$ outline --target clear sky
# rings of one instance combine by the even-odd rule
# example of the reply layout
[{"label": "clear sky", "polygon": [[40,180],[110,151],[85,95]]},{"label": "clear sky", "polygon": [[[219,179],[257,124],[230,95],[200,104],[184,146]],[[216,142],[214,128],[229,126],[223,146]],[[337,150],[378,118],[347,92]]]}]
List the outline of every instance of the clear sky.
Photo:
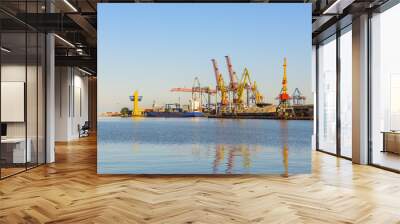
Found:
[{"label": "clear sky", "polygon": [[288,88],[291,94],[297,86],[307,98],[308,103],[312,103],[311,85],[311,4],[266,4],[262,3],[206,4],[118,4],[103,3],[98,5],[98,112],[118,111],[125,106],[132,107],[128,97],[136,89],[143,97],[142,107],[151,107],[154,99],[157,105],[178,102],[179,97],[182,104],[187,104],[190,94],[169,92],[172,87],[191,87],[195,76],[199,77],[202,86],[216,86],[211,59],[215,58],[227,84],[229,79],[224,56],[229,55],[239,79],[245,66],[250,70],[252,80],[256,81],[267,102],[276,103],[275,98],[280,91],[283,72],[283,58],[287,56]]}]

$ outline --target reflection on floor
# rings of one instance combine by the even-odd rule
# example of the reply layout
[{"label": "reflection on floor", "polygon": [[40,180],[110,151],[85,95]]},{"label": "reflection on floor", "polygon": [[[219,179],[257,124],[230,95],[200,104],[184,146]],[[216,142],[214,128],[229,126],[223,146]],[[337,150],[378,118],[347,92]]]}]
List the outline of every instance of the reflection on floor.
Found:
[{"label": "reflection on floor", "polygon": [[2,164],[2,167],[0,171],[1,176],[0,177],[3,178],[19,173],[31,168],[35,167],[38,165],[35,163],[27,163],[26,165],[24,164]]},{"label": "reflection on floor", "polygon": [[395,153],[387,152],[375,151],[373,157],[373,163],[378,165],[386,167],[400,171],[400,155]]},{"label": "reflection on floor", "polygon": [[400,175],[395,173],[369,166],[356,165],[347,160],[313,151],[312,174],[284,177],[277,175],[237,175],[233,176],[185,175],[97,175],[96,158],[97,160],[96,138],[90,137],[66,144],[56,144],[56,163],[39,167],[18,175],[0,181],[0,223],[213,223],[399,223],[400,217],[400,191]]},{"label": "reflection on floor", "polygon": [[1,168],[1,178],[3,178],[17,173],[21,172],[25,170],[25,167],[21,168],[17,167],[19,168]]}]

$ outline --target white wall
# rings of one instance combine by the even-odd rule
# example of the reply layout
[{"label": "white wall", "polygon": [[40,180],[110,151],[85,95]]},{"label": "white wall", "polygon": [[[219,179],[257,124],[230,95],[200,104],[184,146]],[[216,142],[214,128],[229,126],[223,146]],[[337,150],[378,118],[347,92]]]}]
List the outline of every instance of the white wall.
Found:
[{"label": "white wall", "polygon": [[68,141],[79,138],[78,125],[83,125],[88,119],[88,77],[84,76],[84,74],[75,68],[69,67],[56,67],[55,96],[55,141]]},{"label": "white wall", "polygon": [[317,118],[316,114],[317,110],[316,105],[317,105],[316,100],[316,91],[317,93],[316,87],[317,89],[316,82],[316,67],[317,69],[316,60],[317,52],[316,47],[314,44],[312,47],[312,67],[311,65],[312,71],[311,70],[312,76],[312,80],[311,78],[312,86],[312,92],[314,109],[313,112],[314,113],[313,118],[314,116],[313,125],[313,134],[311,138],[312,138],[312,148],[314,151],[317,147],[316,146],[316,131],[317,127],[316,122]]}]

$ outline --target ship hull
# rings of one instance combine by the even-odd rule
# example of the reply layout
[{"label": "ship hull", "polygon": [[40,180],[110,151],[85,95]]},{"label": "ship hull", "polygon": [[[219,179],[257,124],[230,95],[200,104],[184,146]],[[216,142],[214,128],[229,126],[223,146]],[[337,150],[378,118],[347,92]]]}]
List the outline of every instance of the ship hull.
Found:
[{"label": "ship hull", "polygon": [[147,112],[146,115],[148,117],[202,117],[205,115],[201,112]]}]

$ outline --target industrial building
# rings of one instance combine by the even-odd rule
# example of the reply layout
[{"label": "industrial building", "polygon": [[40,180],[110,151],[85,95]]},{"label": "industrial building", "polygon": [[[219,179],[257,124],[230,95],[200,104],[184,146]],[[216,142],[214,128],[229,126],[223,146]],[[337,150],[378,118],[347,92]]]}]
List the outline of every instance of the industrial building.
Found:
[{"label": "industrial building", "polygon": [[[400,131],[400,108],[398,98],[400,94],[400,32],[398,28],[400,21],[400,5],[398,0],[330,0],[300,1],[296,0],[246,1],[228,1],[259,4],[270,3],[297,3],[312,4],[312,30],[313,42],[311,79],[314,96],[314,132],[312,138],[312,174],[284,177],[246,176],[217,177],[201,176],[98,176],[96,171],[97,73],[97,19],[96,8],[98,3],[170,2],[166,1],[62,0],[1,0],[0,5],[0,39],[1,123],[2,141],[0,147],[0,223],[83,223],[87,222],[104,223],[249,223],[254,222],[273,223],[398,223],[400,219]],[[293,105],[302,104],[301,90],[287,93],[285,78],[283,79],[279,110],[284,115],[288,113],[287,104],[290,99]],[[223,87],[228,86],[237,92],[238,87],[232,70],[230,84],[217,85],[215,90],[229,94]],[[221,110],[228,110],[227,94],[221,101]],[[216,82],[224,83],[219,75],[218,66],[214,63]],[[263,101],[252,83],[255,101]],[[79,138],[88,132],[88,138]]]}]

